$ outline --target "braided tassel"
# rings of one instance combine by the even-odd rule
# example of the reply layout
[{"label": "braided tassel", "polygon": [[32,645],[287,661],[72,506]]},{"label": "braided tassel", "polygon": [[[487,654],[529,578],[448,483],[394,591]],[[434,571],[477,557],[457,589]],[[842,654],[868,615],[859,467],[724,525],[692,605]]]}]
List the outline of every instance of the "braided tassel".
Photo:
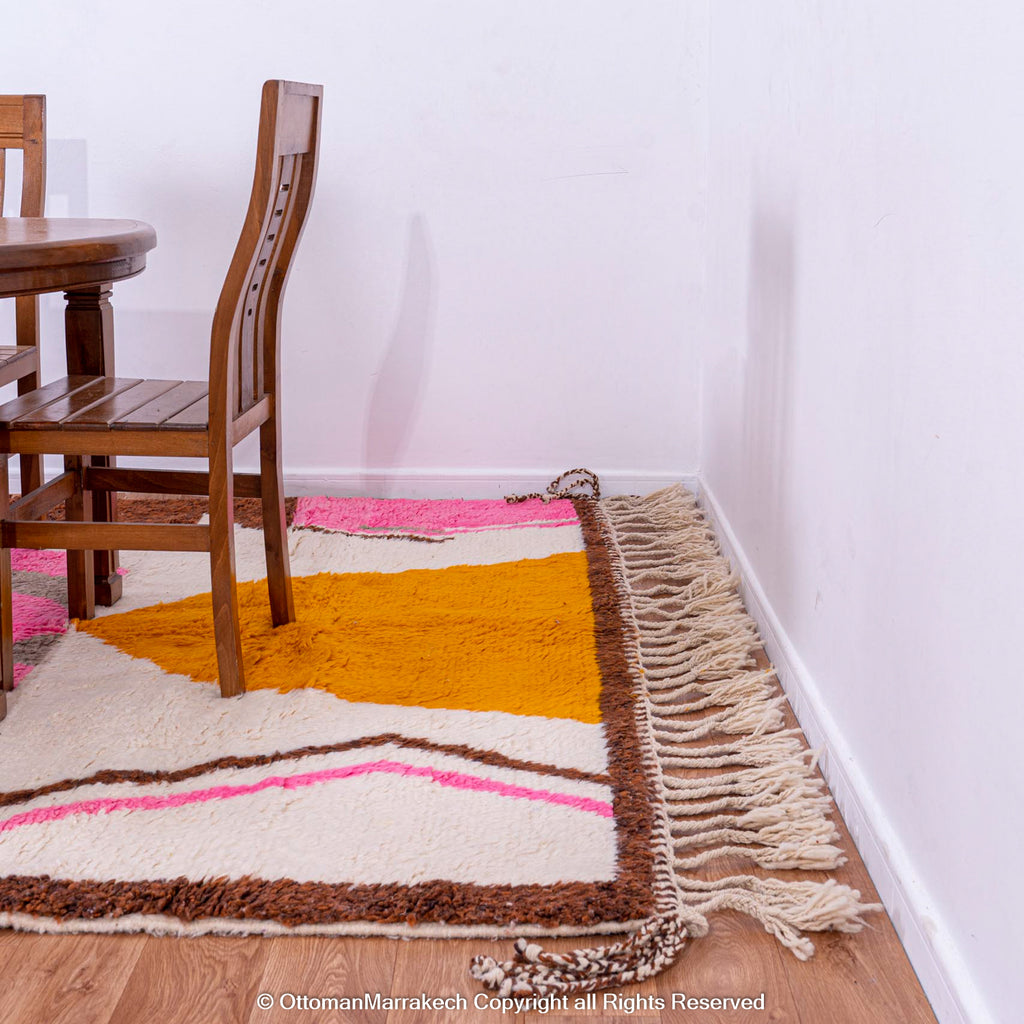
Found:
[{"label": "braided tassel", "polygon": [[525,939],[516,940],[513,960],[500,962],[489,956],[477,956],[472,961],[470,975],[503,997],[518,995],[546,996],[589,992],[638,982],[659,973],[671,964],[683,949],[689,937],[699,937],[707,933],[707,921],[700,915],[673,911],[649,918],[638,930],[622,941],[607,946],[560,953],[547,952],[540,946]]},{"label": "braided tassel", "polygon": [[508,495],[504,498],[508,504],[520,503],[532,499],[539,499],[546,504],[553,500],[570,498],[576,496],[575,489],[581,487],[589,487],[592,493],[588,496],[596,500],[600,498],[600,486],[598,476],[587,468],[575,468],[562,473],[549,484],[545,492],[534,492],[518,495]]}]

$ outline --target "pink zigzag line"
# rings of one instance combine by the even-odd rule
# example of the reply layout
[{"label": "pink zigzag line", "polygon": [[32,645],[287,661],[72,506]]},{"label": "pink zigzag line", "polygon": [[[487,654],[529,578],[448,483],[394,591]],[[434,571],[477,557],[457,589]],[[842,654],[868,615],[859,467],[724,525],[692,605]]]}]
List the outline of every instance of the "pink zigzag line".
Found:
[{"label": "pink zigzag line", "polygon": [[382,773],[421,777],[443,786],[561,805],[605,817],[613,817],[613,808],[609,803],[589,798],[507,784],[486,778],[383,760],[306,773],[287,777],[273,776],[252,784],[233,786],[220,786],[163,796],[147,796],[97,799],[33,809],[0,822],[0,834],[25,825],[48,823],[81,814],[94,815],[124,810],[157,810],[178,807],[190,804],[254,794],[270,788],[289,790],[324,782],[367,774]]},{"label": "pink zigzag line", "polygon": [[553,528],[579,525],[578,520],[565,520],[559,521],[538,520],[507,524],[494,524],[469,527],[452,526],[447,528],[446,532],[455,533],[482,532],[528,528]]},{"label": "pink zigzag line", "polygon": [[[341,532],[346,532],[357,535],[394,534],[409,534],[423,536],[444,538],[458,534],[492,532],[502,530],[516,530],[524,528],[556,528],[579,525],[577,521],[566,520],[557,522],[541,521],[507,524],[498,524],[473,527],[447,527],[436,529],[422,528],[401,525],[387,526],[379,526],[361,525],[350,528],[336,528]],[[333,527],[324,527],[324,529],[337,529]]]}]

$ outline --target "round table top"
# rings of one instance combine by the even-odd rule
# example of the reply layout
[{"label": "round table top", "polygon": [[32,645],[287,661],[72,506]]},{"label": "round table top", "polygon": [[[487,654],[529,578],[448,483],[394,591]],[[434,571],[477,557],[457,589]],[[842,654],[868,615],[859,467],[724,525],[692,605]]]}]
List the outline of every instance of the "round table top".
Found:
[{"label": "round table top", "polygon": [[53,266],[76,262],[102,262],[146,252],[156,246],[156,233],[151,226],[141,221],[81,218],[9,218],[0,218],[0,269],[14,268],[23,269],[29,266]]},{"label": "round table top", "polygon": [[102,282],[111,282],[133,276],[145,268],[145,253],[156,246],[156,233],[150,225],[136,220],[77,218],[8,218],[0,218],[0,295],[24,294],[67,289]]}]

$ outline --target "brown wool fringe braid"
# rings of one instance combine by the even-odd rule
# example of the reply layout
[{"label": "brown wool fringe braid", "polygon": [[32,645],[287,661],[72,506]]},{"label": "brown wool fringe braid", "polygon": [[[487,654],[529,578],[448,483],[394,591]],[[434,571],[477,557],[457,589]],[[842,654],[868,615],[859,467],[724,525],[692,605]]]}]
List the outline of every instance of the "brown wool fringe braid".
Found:
[{"label": "brown wool fringe braid", "polygon": [[575,489],[581,487],[590,487],[591,493],[587,497],[600,500],[600,486],[597,474],[587,468],[575,468],[564,472],[548,485],[545,492],[535,492],[506,496],[505,501],[510,504],[520,503],[533,499],[539,499],[546,504],[553,500],[584,496],[576,493]]},{"label": "brown wool fringe braid", "polygon": [[[469,973],[500,995],[569,995],[639,982],[669,967],[690,939],[707,935],[709,914],[726,909],[742,911],[758,920],[802,961],[815,950],[804,931],[859,931],[864,913],[883,908],[860,902],[860,892],[830,880],[812,883],[741,875],[705,882],[689,872],[724,856],[740,856],[763,868],[829,870],[845,862],[829,814],[832,801],[816,771],[817,753],[803,749],[796,730],[786,729],[772,671],[757,668],[753,654],[760,644],[755,624],[745,612],[732,573],[692,496],[677,485],[643,498],[617,497],[593,503],[607,546],[619,557],[614,572],[625,619],[637,627],[629,656],[638,694],[636,714],[648,779],[660,798],[652,839],[655,847],[655,912],[628,938],[610,945],[553,954],[525,938],[516,941],[511,962],[478,955]],[[667,774],[674,769],[702,769],[699,778]],[[710,733],[735,738],[707,744]],[[567,473],[548,489],[554,495]]]}]

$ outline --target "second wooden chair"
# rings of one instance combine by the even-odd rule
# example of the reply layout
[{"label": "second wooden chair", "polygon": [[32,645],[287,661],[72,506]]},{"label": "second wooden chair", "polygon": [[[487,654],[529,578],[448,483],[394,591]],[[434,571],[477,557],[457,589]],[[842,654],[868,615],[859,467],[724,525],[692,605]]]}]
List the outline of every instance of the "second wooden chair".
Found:
[{"label": "second wooden chair", "polygon": [[[0,216],[3,212],[7,177],[7,150],[22,150],[21,189],[19,215],[24,218],[44,217],[46,185],[46,103],[44,95],[0,95]],[[0,347],[0,386],[17,381],[19,395],[35,389],[39,382],[39,295],[24,295],[15,298],[16,345]],[[42,484],[42,455],[22,455],[20,462],[22,490],[26,493]]]}]

